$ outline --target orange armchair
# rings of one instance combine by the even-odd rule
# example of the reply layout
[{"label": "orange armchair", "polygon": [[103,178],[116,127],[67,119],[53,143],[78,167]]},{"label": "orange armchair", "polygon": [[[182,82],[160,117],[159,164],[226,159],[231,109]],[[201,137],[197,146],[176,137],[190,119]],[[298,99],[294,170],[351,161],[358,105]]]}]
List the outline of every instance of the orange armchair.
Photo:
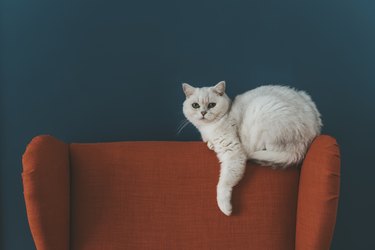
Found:
[{"label": "orange armchair", "polygon": [[79,144],[66,144],[50,136],[38,136],[29,144],[23,158],[23,183],[28,219],[37,250],[160,249],[241,249],[264,250],[320,250],[329,249],[335,225],[340,183],[340,165],[339,150],[335,140],[331,136],[321,135],[314,140],[301,167],[291,167],[285,170],[275,170],[249,163],[244,177],[234,190],[232,201],[234,209],[232,216],[228,217],[222,214],[216,204],[216,185],[219,173],[219,165],[214,153],[206,148],[202,142],[126,142]]}]

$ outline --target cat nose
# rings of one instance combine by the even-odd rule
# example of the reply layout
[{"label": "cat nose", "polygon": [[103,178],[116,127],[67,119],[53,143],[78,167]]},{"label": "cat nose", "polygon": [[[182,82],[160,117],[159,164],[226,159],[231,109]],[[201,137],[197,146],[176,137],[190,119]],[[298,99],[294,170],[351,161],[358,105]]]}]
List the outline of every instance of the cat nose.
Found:
[{"label": "cat nose", "polygon": [[208,113],[206,112],[208,111],[201,111],[202,116],[203,116]]}]

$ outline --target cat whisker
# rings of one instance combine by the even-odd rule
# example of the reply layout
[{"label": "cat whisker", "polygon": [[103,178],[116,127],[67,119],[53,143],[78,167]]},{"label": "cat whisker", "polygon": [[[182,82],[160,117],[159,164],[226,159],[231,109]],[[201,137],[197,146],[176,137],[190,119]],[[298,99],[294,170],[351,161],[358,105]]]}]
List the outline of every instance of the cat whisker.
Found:
[{"label": "cat whisker", "polygon": [[177,131],[181,129],[182,126],[186,123],[187,119],[182,120],[178,125],[177,130]]},{"label": "cat whisker", "polygon": [[186,118],[185,120],[183,120],[180,124],[177,129],[177,135],[179,135],[184,128],[189,124],[189,122]]}]

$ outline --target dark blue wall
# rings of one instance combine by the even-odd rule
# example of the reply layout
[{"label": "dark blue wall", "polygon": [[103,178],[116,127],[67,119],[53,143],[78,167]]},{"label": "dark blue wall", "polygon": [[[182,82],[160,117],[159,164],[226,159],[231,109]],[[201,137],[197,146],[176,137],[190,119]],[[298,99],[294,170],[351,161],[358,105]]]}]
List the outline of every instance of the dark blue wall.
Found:
[{"label": "dark blue wall", "polygon": [[227,80],[229,96],[233,96],[264,83],[281,83],[307,90],[313,97],[322,113],[325,125],[324,132],[335,136],[341,145],[342,157],[342,186],[338,219],[332,249],[375,249],[373,237],[375,202],[373,198],[375,173],[373,155],[375,116],[375,0],[346,0],[282,1],[278,0],[234,1],[215,0],[205,1],[163,1],[33,0],[2,0],[0,8],[0,112],[1,158],[0,250],[34,249],[26,218],[21,182],[21,155],[30,139],[37,134],[51,134],[68,142],[87,142],[129,140],[198,140],[199,136],[192,126],[186,128],[179,136],[176,132],[179,122],[184,118],[181,111],[182,95],[180,82],[187,82],[198,85],[213,84],[221,80]]}]

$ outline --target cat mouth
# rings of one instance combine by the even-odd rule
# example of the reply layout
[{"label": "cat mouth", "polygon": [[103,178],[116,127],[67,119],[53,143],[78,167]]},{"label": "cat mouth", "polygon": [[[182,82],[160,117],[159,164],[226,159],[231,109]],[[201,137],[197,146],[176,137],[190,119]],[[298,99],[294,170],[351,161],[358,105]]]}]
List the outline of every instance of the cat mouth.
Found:
[{"label": "cat mouth", "polygon": [[211,121],[206,117],[200,117],[199,120],[205,122]]}]

